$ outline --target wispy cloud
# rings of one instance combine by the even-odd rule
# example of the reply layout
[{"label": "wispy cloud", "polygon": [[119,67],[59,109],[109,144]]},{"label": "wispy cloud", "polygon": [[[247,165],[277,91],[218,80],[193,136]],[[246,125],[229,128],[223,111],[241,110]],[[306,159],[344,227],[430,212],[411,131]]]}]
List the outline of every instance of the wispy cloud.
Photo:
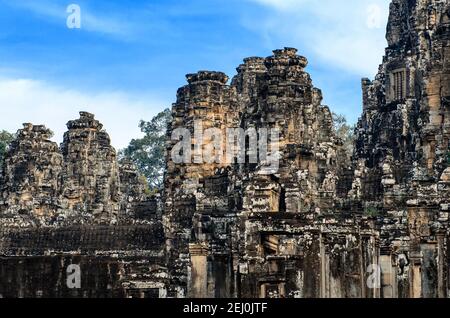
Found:
[{"label": "wispy cloud", "polygon": [[368,76],[375,73],[380,62],[386,45],[385,36],[384,38],[390,0],[345,0],[341,1],[331,0],[247,0],[254,3],[265,6],[270,9],[264,21],[251,21],[246,24],[263,33],[266,39],[275,38],[306,49],[313,54],[328,63],[355,73]]},{"label": "wispy cloud", "polygon": [[97,119],[103,123],[106,130],[110,133],[113,145],[118,148],[124,148],[131,139],[141,136],[138,124],[141,119],[149,120],[160,110],[168,106],[168,103],[153,96],[132,95],[121,92],[112,92],[86,93],[50,84],[45,82],[27,79],[16,79],[0,78],[0,106],[1,110],[0,123],[0,128],[13,132],[20,128],[22,123],[27,122],[35,124],[44,124],[55,132],[54,140],[61,143],[63,134],[66,130],[65,124],[70,120],[78,118],[78,111],[88,111],[94,113]]},{"label": "wispy cloud", "polygon": [[251,1],[262,4],[274,7],[278,9],[284,10],[288,10],[293,8],[297,8],[301,5],[305,3],[311,1],[305,0],[249,0]]},{"label": "wispy cloud", "polygon": [[[117,16],[111,15],[101,15],[98,13],[93,13],[87,5],[80,4],[81,12],[82,30],[90,32],[94,32],[107,35],[126,38],[131,36],[134,27],[131,22]],[[66,21],[68,16],[67,9],[69,3],[62,3],[58,1],[37,1],[33,0],[13,1],[15,2],[1,0],[2,5],[7,5],[13,8],[30,12],[49,20],[51,22],[59,23],[62,27],[66,27]]]}]

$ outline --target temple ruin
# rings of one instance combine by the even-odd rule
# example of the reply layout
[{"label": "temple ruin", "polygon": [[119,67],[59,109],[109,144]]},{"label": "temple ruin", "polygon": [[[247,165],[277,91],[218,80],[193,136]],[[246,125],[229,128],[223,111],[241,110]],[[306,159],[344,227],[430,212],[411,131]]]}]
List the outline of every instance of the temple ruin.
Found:
[{"label": "temple ruin", "polygon": [[[450,160],[450,3],[444,0],[392,0],[387,31],[388,46],[375,80],[362,79],[363,110],[356,129],[354,152],[348,155],[334,129],[331,109],[322,103],[322,91],[315,87],[307,70],[307,59],[291,48],[276,50],[267,58],[253,57],[245,59],[231,80],[222,72],[203,71],[187,75],[187,84],[178,90],[167,135],[166,170],[161,197],[150,197],[137,170],[131,162],[118,161],[108,135],[92,114],[81,112],[79,120],[69,121],[63,143],[59,146],[50,140],[50,131],[45,127],[25,123],[10,148],[0,174],[0,297],[100,297],[311,298],[445,298],[450,296],[449,266]],[[66,268],[72,264],[80,265],[83,277],[81,289],[66,286]],[[245,132],[230,144],[225,137],[230,135],[230,128]],[[206,150],[217,150],[212,159],[204,156]],[[267,158],[278,162],[274,169]],[[189,160],[176,160],[174,153]]]}]

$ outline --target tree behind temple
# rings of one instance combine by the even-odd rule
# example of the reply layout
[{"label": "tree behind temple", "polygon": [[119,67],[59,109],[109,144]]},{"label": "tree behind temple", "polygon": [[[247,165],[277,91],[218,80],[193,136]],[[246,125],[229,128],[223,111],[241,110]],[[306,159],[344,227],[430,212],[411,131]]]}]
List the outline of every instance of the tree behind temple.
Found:
[{"label": "tree behind temple", "polygon": [[340,114],[333,113],[333,117],[334,127],[337,137],[338,137],[342,140],[344,149],[349,160],[352,155],[354,147],[355,137],[354,133],[355,125],[349,125],[345,116]]},{"label": "tree behind temple", "polygon": [[0,171],[3,164],[3,162],[6,154],[8,150],[8,148],[10,144],[13,140],[14,139],[14,135],[4,130],[0,132]]},{"label": "tree behind temple", "polygon": [[139,139],[133,139],[127,147],[119,152],[119,157],[122,159],[129,159],[136,165],[138,169],[146,178],[152,191],[160,189],[162,185],[165,166],[165,155],[166,135],[167,127],[171,120],[171,111],[167,109],[157,115],[150,122],[141,121],[139,125],[141,131],[145,134],[143,138]]}]

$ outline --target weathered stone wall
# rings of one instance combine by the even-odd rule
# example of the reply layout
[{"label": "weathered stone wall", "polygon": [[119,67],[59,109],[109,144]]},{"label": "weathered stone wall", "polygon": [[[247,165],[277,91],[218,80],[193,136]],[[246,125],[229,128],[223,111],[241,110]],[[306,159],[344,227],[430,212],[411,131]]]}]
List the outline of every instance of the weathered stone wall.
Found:
[{"label": "weathered stone wall", "polygon": [[356,298],[377,296],[375,290],[369,289],[365,283],[370,276],[366,269],[372,264],[377,264],[378,258],[377,248],[378,236],[370,221],[366,219],[350,218],[344,219],[336,216],[320,217],[316,215],[297,214],[285,215],[279,214],[268,217],[264,214],[252,214],[246,222],[245,260],[241,259],[239,270],[239,274],[242,286],[240,296],[256,298],[261,297],[286,298]]},{"label": "weathered stone wall", "polygon": [[[276,129],[280,132],[278,153],[280,164],[279,170],[272,174],[276,181],[259,176],[265,171],[264,165],[253,165],[248,162],[239,168],[244,170],[249,180],[244,183],[244,210],[256,212],[276,212],[299,213],[321,208],[320,196],[329,194],[334,195],[336,191],[336,166],[337,162],[336,153],[339,141],[334,135],[331,112],[327,106],[321,105],[322,99],[322,92],[313,86],[309,74],[303,71],[307,64],[306,58],[297,55],[297,49],[286,48],[274,51],[274,55],[264,60],[266,69],[265,73],[259,73],[255,85],[253,97],[256,101],[245,104],[248,98],[239,94],[238,100],[242,100],[243,117],[241,121],[244,129]],[[271,191],[276,198],[276,202],[261,203],[259,194],[266,197]],[[245,74],[238,74],[233,83],[238,83],[249,76]],[[250,67],[243,65],[240,70]]]},{"label": "weathered stone wall", "polygon": [[10,228],[0,229],[0,233],[2,240],[0,243],[0,251],[2,256],[36,256],[50,254],[79,253],[92,255],[111,252],[120,253],[120,251],[132,251],[136,254],[161,249],[164,238],[164,233],[160,222],[154,222],[154,224],[129,226],[85,226],[50,228],[46,227],[40,228],[32,228],[18,229]]},{"label": "weathered stone wall", "polygon": [[[237,69],[238,73],[228,86],[226,76],[222,73],[204,71],[188,76],[188,85],[179,90],[177,102],[173,107],[173,121],[168,133],[168,168],[165,180],[165,219],[169,270],[172,276],[173,287],[192,297],[258,297],[272,294],[286,297],[332,295],[324,286],[328,284],[317,269],[322,267],[321,251],[325,254],[325,245],[318,244],[322,225],[320,215],[336,213],[335,201],[340,163],[337,155],[343,143],[335,136],[329,107],[322,105],[322,92],[313,86],[310,76],[305,71],[307,59],[298,55],[296,49],[287,48],[274,51],[274,55],[267,58],[247,58]],[[220,139],[219,160],[209,163],[204,161],[199,151],[212,144],[212,140],[201,140],[198,131],[216,127],[225,137],[228,129],[242,128],[248,141],[231,149],[242,150],[246,160],[227,160],[228,143]],[[260,138],[262,129],[275,129],[279,132],[278,149],[274,149],[269,135],[267,153],[278,161],[279,167],[275,169],[269,168],[269,158],[261,159],[262,150],[251,147],[252,130]],[[191,133],[189,143],[192,150],[191,162],[180,163],[173,160],[174,151],[179,143],[178,128],[187,128]],[[273,245],[270,255],[264,255],[265,233]],[[352,285],[346,295],[363,296],[359,281],[359,293],[354,291],[357,285]],[[255,214],[268,220],[264,230],[254,219]],[[313,241],[317,245],[305,254],[296,254]],[[311,223],[309,227],[296,218],[307,214]],[[337,225],[336,233],[330,232],[331,237],[347,230]],[[363,268],[360,257],[355,257],[355,266]],[[369,231],[367,235],[375,240],[377,233]],[[303,235],[317,238],[307,242]],[[288,244],[292,254],[284,254]],[[361,280],[364,274],[360,268],[358,272]],[[354,233],[359,239],[360,235],[355,227]],[[259,161],[251,162],[252,157],[258,157]]]},{"label": "weathered stone wall", "polygon": [[[168,282],[164,279],[154,278],[161,275],[161,271],[157,268],[159,259],[146,256],[132,257],[123,257],[119,258],[100,255],[93,256],[79,255],[58,255],[56,256],[18,257],[0,258],[0,298],[115,298],[158,298],[168,296],[165,287]],[[68,288],[67,281],[68,277],[67,268],[73,264],[80,266],[81,274],[81,288]]]},{"label": "weathered stone wall", "polygon": [[119,171],[115,151],[110,144],[110,139],[107,133],[102,130],[102,125],[90,114],[81,111],[79,120],[70,121],[67,125],[68,129],[64,136],[64,141],[61,146],[62,153],[64,157],[64,164],[62,177],[63,181],[63,208],[73,212],[74,221],[83,219],[87,221],[92,220],[99,223],[117,223],[120,197],[119,188]]},{"label": "weathered stone wall", "polygon": [[[97,224],[102,225],[124,223],[129,223],[134,220],[151,219],[157,216],[158,205],[146,192],[146,186],[133,164],[125,161],[119,164],[116,158],[116,150],[111,146],[109,137],[100,122],[94,119],[94,115],[81,111],[79,119],[71,121],[67,124],[68,128],[60,148],[54,142],[50,141],[51,133],[47,128],[24,123],[24,128],[18,131],[16,140],[12,144],[6,157],[0,182],[0,225],[17,227],[86,224]],[[144,208],[148,212],[141,212]]]},{"label": "weathered stone wall", "polygon": [[56,217],[61,203],[61,178],[63,158],[58,147],[54,142],[50,141],[51,133],[46,127],[29,124],[24,124],[24,128],[18,131],[17,138],[12,143],[8,154],[5,159],[3,170],[0,183],[0,223],[7,222],[13,226],[25,226],[50,221]]},{"label": "weathered stone wall", "polygon": [[[0,229],[0,297],[86,297],[93,298],[116,297],[153,297],[166,296],[168,280],[165,268],[164,247],[164,233],[160,222],[149,225],[115,227],[107,226],[87,226],[63,228]],[[67,270],[72,263],[80,267],[81,289],[68,288],[67,281],[69,277]]]},{"label": "weathered stone wall", "polygon": [[[126,162],[118,163],[108,135],[92,114],[82,112],[79,119],[68,123],[69,130],[65,135],[61,149],[49,140],[51,133],[46,127],[27,124],[20,130],[6,157],[0,183],[0,297],[166,297],[168,281],[165,258],[164,237],[159,206],[157,199],[149,197],[144,183],[133,164]],[[78,265],[81,270],[81,288],[69,288],[67,282],[69,265]]]},{"label": "weathered stone wall", "polygon": [[[167,165],[164,194],[165,210],[165,218],[168,256],[172,265],[170,269],[178,284],[186,290],[187,286],[187,269],[189,262],[189,245],[191,234],[196,226],[192,221],[197,217],[193,215],[200,210],[200,206],[204,206],[209,203],[201,200],[208,199],[202,191],[203,183],[207,178],[215,175],[216,170],[227,166],[214,159],[210,164],[204,164],[202,136],[195,132],[216,128],[226,137],[226,127],[238,127],[236,103],[234,101],[230,87],[226,85],[228,78],[224,73],[202,71],[195,74],[187,75],[188,84],[178,90],[177,101],[173,106],[173,120],[169,134]],[[192,143],[192,163],[174,163],[172,153],[177,151],[175,147],[180,136],[176,134],[178,128],[187,129],[192,133],[188,144]],[[223,196],[220,204],[213,207],[219,210],[224,204],[226,211],[228,208],[228,198]],[[203,136],[205,145],[214,143],[213,137],[206,134]],[[220,146],[225,147],[224,141],[219,139]]]},{"label": "weathered stone wall", "polygon": [[[388,48],[375,80],[363,79],[363,114],[358,124],[352,170],[348,169],[341,143],[334,135],[330,110],[321,104],[321,91],[313,87],[308,74],[304,71],[307,61],[292,49],[275,50],[273,56],[265,58],[246,58],[228,87],[225,81],[220,82],[221,91],[227,93],[218,98],[229,116],[243,129],[278,128],[281,132],[279,146],[280,167],[276,173],[263,174],[264,165],[246,162],[222,165],[190,164],[185,171],[195,171],[194,176],[182,172],[184,183],[191,185],[188,192],[179,186],[177,194],[190,194],[189,200],[180,199],[184,217],[183,261],[173,259],[168,263],[182,265],[178,282],[194,296],[215,297],[219,295],[257,297],[261,296],[288,297],[443,297],[448,294],[447,263],[449,146],[448,96],[449,84],[449,3],[438,0],[421,1],[393,0],[391,6],[387,34]],[[178,102],[174,108],[174,127],[194,128],[189,120],[205,118],[189,112],[191,105],[215,95],[219,90],[204,89],[201,99],[193,99],[187,104]],[[369,268],[379,264],[382,269],[382,289],[369,289],[366,284]],[[224,114],[209,103],[202,103],[202,110],[210,114],[209,118],[220,118]],[[184,167],[171,163],[172,174],[167,175],[167,183],[177,179]],[[234,280],[232,286],[216,284],[222,277]],[[176,230],[180,222],[173,216],[169,224]],[[222,260],[224,271],[216,270],[218,255]],[[166,200],[172,204],[173,193],[166,191]],[[215,121],[216,127],[234,122]],[[191,82],[183,91],[197,89]],[[306,224],[297,218],[307,214]],[[287,249],[295,249],[294,255],[285,254]],[[245,148],[246,157],[255,154]],[[328,224],[336,224],[329,231]],[[185,253],[188,240],[189,254]]]},{"label": "weathered stone wall", "polygon": [[378,74],[374,80],[363,79],[364,108],[362,116],[358,124],[355,154],[355,178],[351,197],[362,202],[366,213],[380,215],[381,257],[384,271],[382,297],[444,297],[448,295],[448,258],[445,239],[448,235],[448,200],[446,176],[449,172],[450,122],[448,102],[450,90],[450,6],[448,1],[416,1],[392,0],[387,35],[388,47]]}]

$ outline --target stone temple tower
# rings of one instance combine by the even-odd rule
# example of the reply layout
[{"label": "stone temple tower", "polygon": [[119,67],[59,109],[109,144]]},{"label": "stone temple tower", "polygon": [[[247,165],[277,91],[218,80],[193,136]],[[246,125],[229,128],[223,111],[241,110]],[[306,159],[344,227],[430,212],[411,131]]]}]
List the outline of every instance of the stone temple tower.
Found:
[{"label": "stone temple tower", "polygon": [[[244,244],[252,235],[263,236],[263,244],[280,240],[279,235],[262,235],[258,226],[246,218],[255,213],[270,215],[298,215],[312,213],[319,215],[332,209],[337,181],[337,150],[341,144],[334,134],[331,113],[328,107],[322,105],[321,91],[313,86],[310,76],[305,70],[307,59],[297,54],[297,50],[292,47],[274,51],[274,55],[267,58],[250,57],[237,69],[238,73],[228,85],[228,77],[224,73],[202,71],[188,76],[188,85],[178,91],[177,101],[173,106],[173,121],[168,134],[168,161],[165,182],[165,222],[169,271],[180,290],[189,290],[188,295],[198,297],[230,297],[238,294],[237,280],[240,257],[250,257],[249,245]],[[184,138],[188,139],[189,162],[174,162],[173,155],[178,143]],[[205,162],[201,152],[214,143],[219,147],[218,161]],[[230,141],[226,139],[229,129],[239,129],[244,134],[238,138],[243,142],[229,149]],[[220,136],[220,141],[207,135],[207,130],[215,127],[215,137]],[[238,151],[232,161],[228,159],[230,149]],[[267,168],[275,158],[277,164],[273,170]],[[186,136],[181,136],[179,128],[187,130]]]},{"label": "stone temple tower", "polygon": [[65,133],[61,148],[64,159],[63,177],[64,181],[63,193],[65,209],[74,211],[76,218],[94,219],[99,223],[107,223],[114,222],[117,218],[119,206],[119,170],[114,149],[111,145],[109,135],[102,130],[103,126],[91,114],[81,111],[79,119],[68,122],[67,126],[69,130]]},{"label": "stone temple tower", "polygon": [[61,203],[61,175],[63,158],[59,151],[58,145],[50,140],[51,136],[51,131],[43,126],[28,124],[24,124],[22,129],[18,131],[17,136],[11,147],[4,163],[0,192],[0,213],[3,218],[10,220],[9,224],[19,226],[34,224],[40,224],[40,220],[51,220],[55,218]]},{"label": "stone temple tower", "polygon": [[444,297],[448,294],[445,285],[447,271],[445,246],[448,238],[449,205],[448,184],[450,153],[450,7],[449,1],[435,0],[393,0],[391,4],[387,35],[388,46],[377,76],[373,81],[363,79],[363,114],[358,124],[355,157],[355,179],[350,196],[363,202],[366,211],[383,217],[381,228],[381,262],[384,271],[399,274],[383,276],[382,297]]}]

